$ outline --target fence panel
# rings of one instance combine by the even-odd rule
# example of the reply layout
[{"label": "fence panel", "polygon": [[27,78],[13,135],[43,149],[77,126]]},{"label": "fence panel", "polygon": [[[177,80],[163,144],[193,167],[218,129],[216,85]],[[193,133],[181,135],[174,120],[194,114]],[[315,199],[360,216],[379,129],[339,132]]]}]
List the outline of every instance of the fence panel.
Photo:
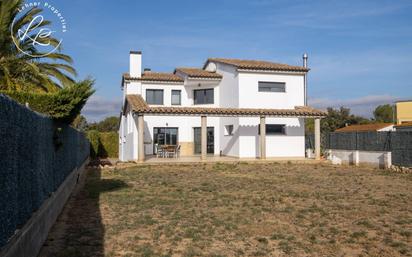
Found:
[{"label": "fence panel", "polygon": [[[379,151],[392,152],[392,163],[397,166],[412,167],[412,132],[400,131],[396,131],[394,132],[340,132],[326,133],[322,134],[321,145],[322,149],[350,150],[373,151]],[[314,149],[314,134],[310,135],[307,135],[305,140],[306,148]]]},{"label": "fence panel", "polygon": [[50,118],[37,114],[0,93],[0,214],[0,247],[4,246],[17,229],[21,228],[46,199],[57,189],[71,171],[81,166],[89,155],[89,143],[82,133],[68,126],[57,125]]},{"label": "fence panel", "polygon": [[408,167],[412,167],[412,132],[402,131],[401,133],[400,131],[392,134],[392,150],[392,164],[398,166]]}]

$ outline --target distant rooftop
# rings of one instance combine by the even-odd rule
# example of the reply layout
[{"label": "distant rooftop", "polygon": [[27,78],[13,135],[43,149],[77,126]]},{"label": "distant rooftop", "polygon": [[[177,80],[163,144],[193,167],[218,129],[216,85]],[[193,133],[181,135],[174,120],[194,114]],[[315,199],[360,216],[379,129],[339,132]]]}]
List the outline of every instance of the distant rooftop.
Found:
[{"label": "distant rooftop", "polygon": [[335,132],[360,132],[373,131],[377,131],[384,128],[394,125],[395,124],[389,123],[376,123],[374,124],[369,124],[355,125],[351,125],[335,130]]}]

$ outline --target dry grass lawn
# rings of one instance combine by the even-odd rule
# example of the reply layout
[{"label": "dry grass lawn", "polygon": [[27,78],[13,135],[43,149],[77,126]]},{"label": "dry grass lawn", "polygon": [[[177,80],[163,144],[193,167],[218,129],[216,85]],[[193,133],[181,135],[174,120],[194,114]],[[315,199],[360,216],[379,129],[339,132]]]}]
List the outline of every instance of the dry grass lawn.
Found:
[{"label": "dry grass lawn", "polygon": [[399,174],[368,168],[358,168],[320,164],[263,163],[249,164],[245,163],[231,164],[203,164],[141,166],[119,170],[89,170],[85,189],[71,199],[49,236],[40,256],[207,256],[211,257],[226,256],[412,256],[412,174]]}]

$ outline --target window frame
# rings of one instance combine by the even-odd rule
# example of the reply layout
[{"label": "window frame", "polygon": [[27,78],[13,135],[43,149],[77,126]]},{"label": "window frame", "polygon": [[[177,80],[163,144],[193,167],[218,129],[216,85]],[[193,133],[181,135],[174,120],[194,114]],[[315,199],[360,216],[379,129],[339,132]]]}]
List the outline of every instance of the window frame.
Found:
[{"label": "window frame", "polygon": [[[194,89],[193,92],[193,104],[195,105],[199,105],[214,104],[215,101],[213,100],[215,99],[214,88],[206,88],[204,89]],[[207,91],[211,91],[212,93],[212,101],[211,103],[207,102],[203,103],[197,103],[196,98],[197,100],[196,96],[196,92],[199,92],[202,91],[204,92],[204,97],[206,100]]]},{"label": "window frame", "polygon": [[[224,136],[233,136],[234,134],[234,125],[232,124],[227,124],[229,125],[224,125]],[[227,128],[230,128],[231,126],[231,130]]]},{"label": "window frame", "polygon": [[[287,135],[286,130],[287,132],[286,124],[265,124],[266,130],[265,128],[266,132],[265,134],[268,135]],[[268,126],[281,126],[281,130],[283,131],[280,132],[268,132]],[[258,124],[258,135],[260,135],[260,124]]]},{"label": "window frame", "polygon": [[[152,105],[164,105],[164,90],[162,89],[154,89],[150,88],[145,90],[146,96],[146,100],[147,104]],[[158,91],[156,92],[162,92],[162,96],[161,100],[162,100],[160,104],[158,103],[150,103],[148,100],[148,91],[154,92]]]},{"label": "window frame", "polygon": [[[171,105],[181,105],[182,99],[181,93],[182,91],[183,90],[173,89],[171,91]],[[173,103],[173,94],[174,92],[178,92],[179,94],[179,103]]]},{"label": "window frame", "polygon": [[[258,92],[267,93],[286,93],[286,82],[268,81],[258,81]],[[263,90],[260,89],[263,88],[270,88],[269,84],[283,85],[283,90],[281,91]],[[274,88],[278,88],[278,89],[280,88],[275,86]],[[266,86],[263,85],[266,84]]]}]

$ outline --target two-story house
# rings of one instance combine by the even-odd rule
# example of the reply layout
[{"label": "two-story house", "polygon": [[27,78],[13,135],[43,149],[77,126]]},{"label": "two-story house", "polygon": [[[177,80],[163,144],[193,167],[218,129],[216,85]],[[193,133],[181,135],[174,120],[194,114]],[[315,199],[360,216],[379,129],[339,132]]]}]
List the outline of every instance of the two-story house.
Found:
[{"label": "two-story house", "polygon": [[119,160],[124,161],[143,161],[147,155],[155,155],[160,147],[165,145],[178,146],[180,156],[200,155],[204,159],[209,155],[222,155],[242,158],[305,157],[305,118],[315,118],[316,135],[319,140],[319,119],[325,116],[324,112],[306,106],[306,78],[309,68],[302,66],[295,66],[263,61],[216,58],[209,58],[201,68],[176,68],[173,73],[164,73],[152,72],[146,68],[142,74],[142,53],[133,50],[130,54],[130,71],[122,76],[123,103],[119,133]]}]

